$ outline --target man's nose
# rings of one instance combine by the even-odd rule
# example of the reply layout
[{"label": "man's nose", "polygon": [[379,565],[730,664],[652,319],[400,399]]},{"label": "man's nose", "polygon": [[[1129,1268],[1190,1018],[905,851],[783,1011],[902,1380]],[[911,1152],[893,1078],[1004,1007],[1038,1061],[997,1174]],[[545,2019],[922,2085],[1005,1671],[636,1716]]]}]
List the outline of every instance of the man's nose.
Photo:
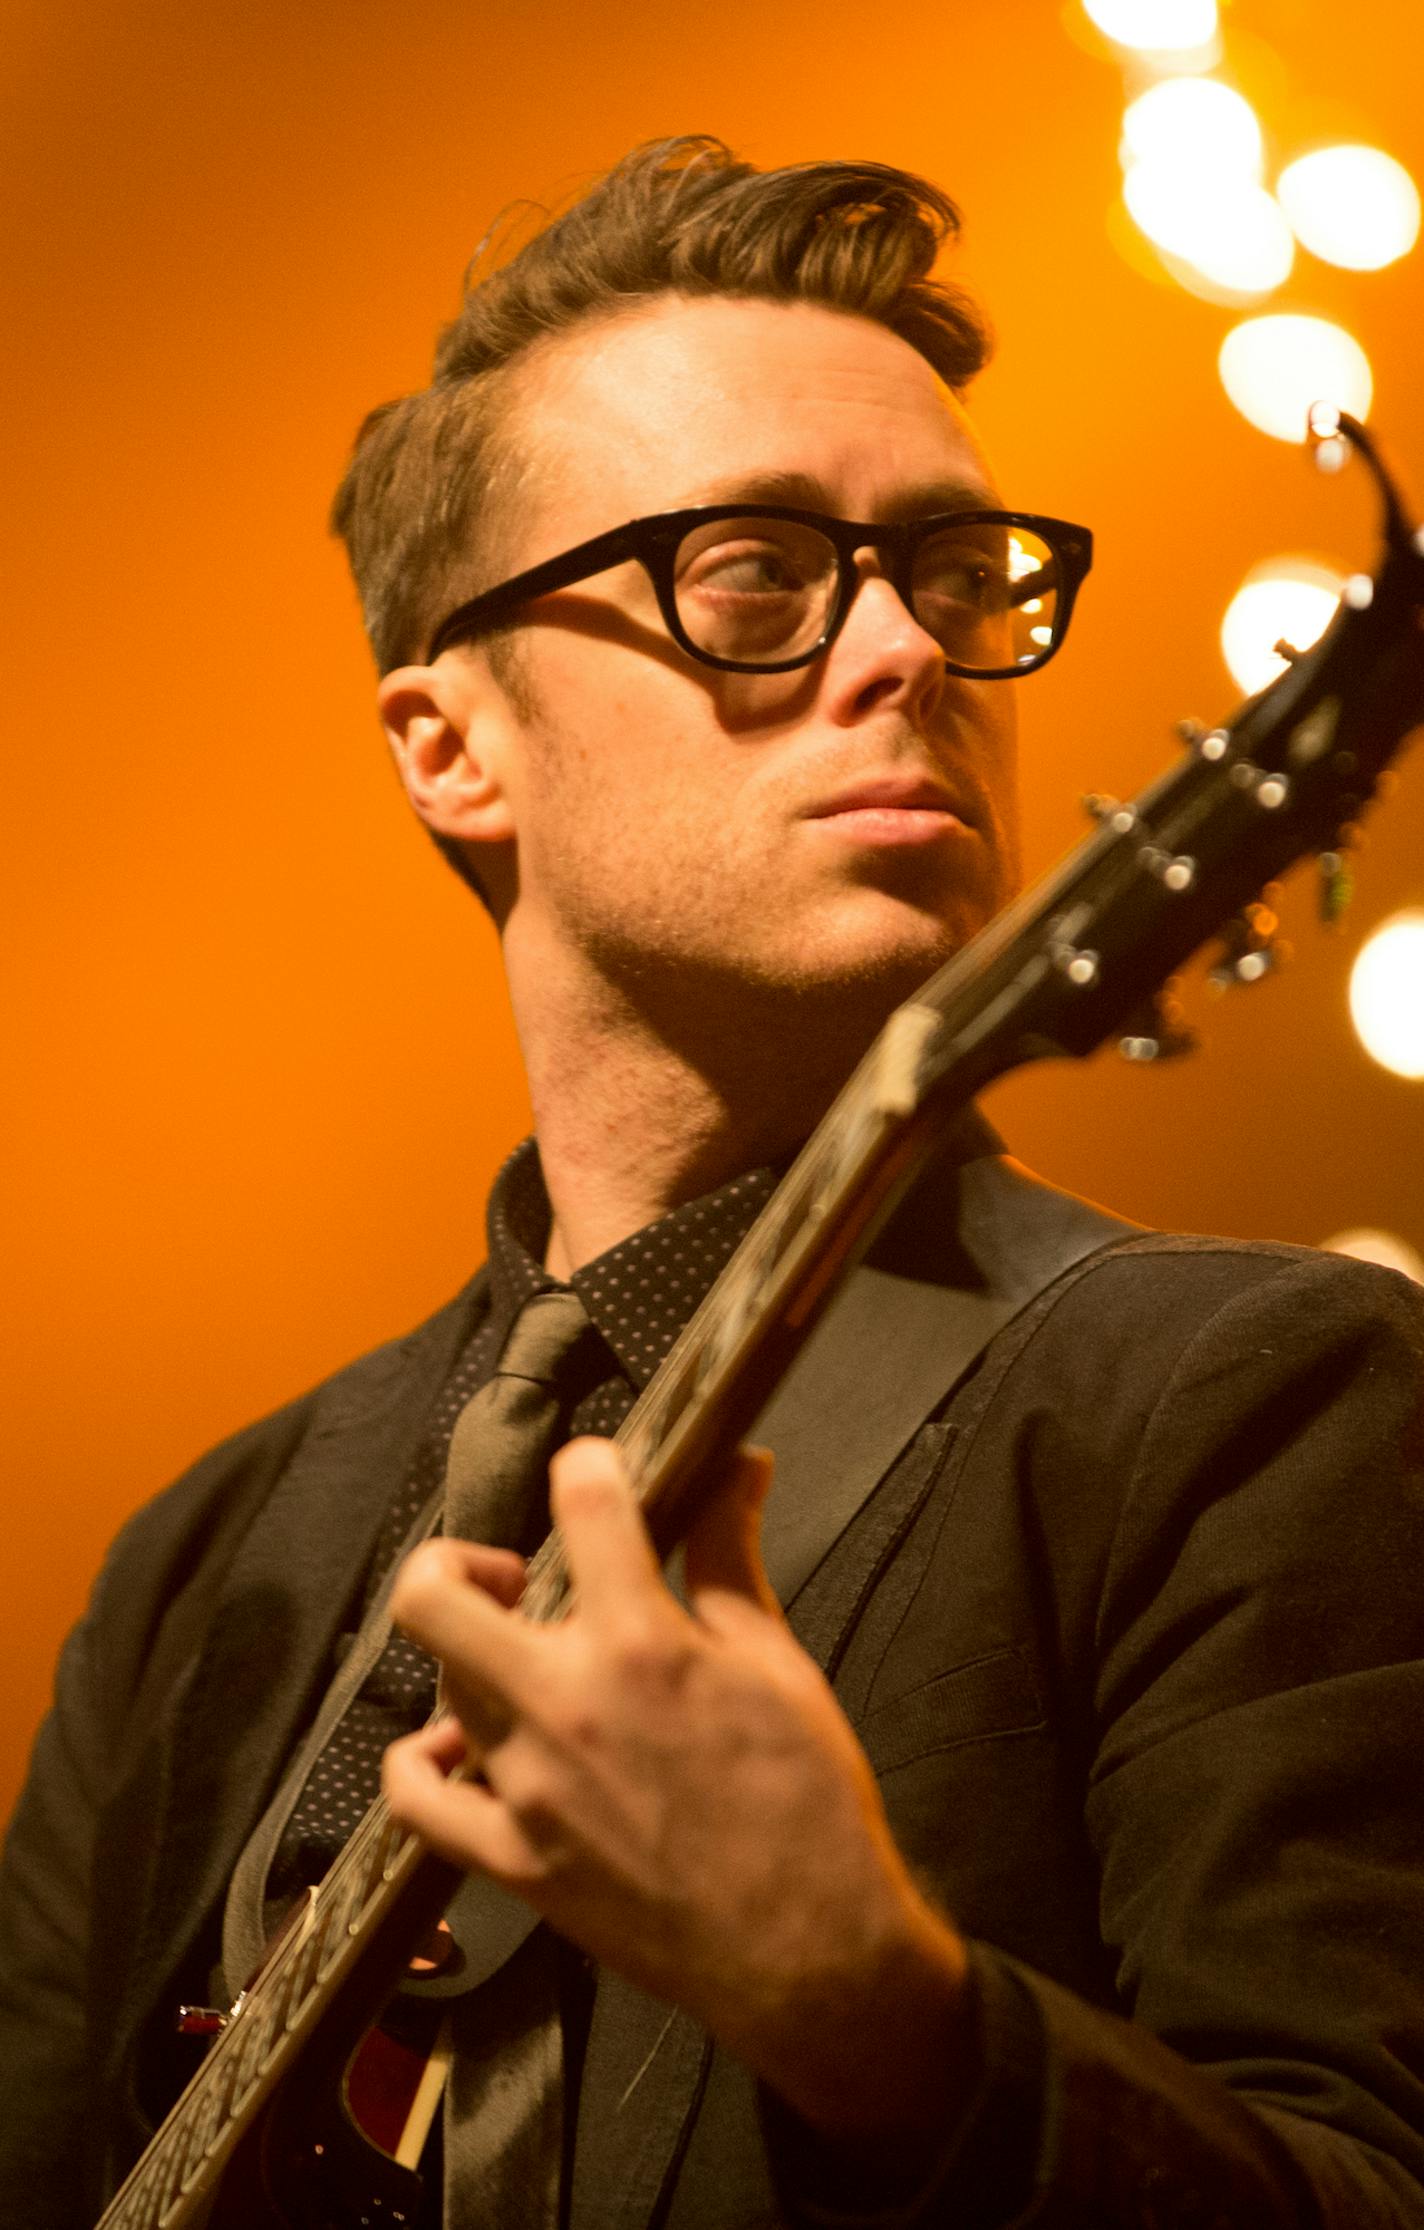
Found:
[{"label": "man's nose", "polygon": [[832,664],[836,667],[835,652],[842,652],[832,691],[847,713],[864,710],[867,704],[899,700],[922,715],[932,707],[944,681],[944,652],[883,568],[877,551],[869,547],[856,552],[857,585],[839,642],[833,647]]}]

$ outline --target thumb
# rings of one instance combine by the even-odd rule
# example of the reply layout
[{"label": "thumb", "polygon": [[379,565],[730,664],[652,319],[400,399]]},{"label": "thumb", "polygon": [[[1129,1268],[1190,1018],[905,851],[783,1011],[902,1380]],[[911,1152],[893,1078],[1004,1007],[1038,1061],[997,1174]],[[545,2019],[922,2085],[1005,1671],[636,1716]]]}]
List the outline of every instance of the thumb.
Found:
[{"label": "thumb", "polygon": [[737,1451],[723,1478],[708,1495],[685,1540],[685,1569],[688,1597],[699,1616],[715,1624],[720,1598],[735,1597],[779,1620],[782,1613],[769,1583],[760,1553],[761,1512],[773,1477],[773,1460],[768,1450],[743,1446]]}]

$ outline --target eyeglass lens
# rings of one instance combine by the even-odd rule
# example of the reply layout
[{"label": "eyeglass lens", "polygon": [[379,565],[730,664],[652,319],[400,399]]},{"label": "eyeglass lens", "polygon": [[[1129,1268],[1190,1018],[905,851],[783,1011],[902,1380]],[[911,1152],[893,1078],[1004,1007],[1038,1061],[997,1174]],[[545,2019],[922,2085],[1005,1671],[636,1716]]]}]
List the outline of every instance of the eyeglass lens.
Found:
[{"label": "eyeglass lens", "polygon": [[[800,523],[751,514],[694,527],[678,546],[674,577],[678,615],[691,642],[717,657],[753,665],[794,657],[820,642],[835,605],[841,564],[835,546],[817,529]],[[955,664],[977,672],[1035,665],[1054,641],[1058,598],[1058,563],[1052,547],[1029,528],[984,522],[950,525],[917,545],[911,577],[913,615]]]}]

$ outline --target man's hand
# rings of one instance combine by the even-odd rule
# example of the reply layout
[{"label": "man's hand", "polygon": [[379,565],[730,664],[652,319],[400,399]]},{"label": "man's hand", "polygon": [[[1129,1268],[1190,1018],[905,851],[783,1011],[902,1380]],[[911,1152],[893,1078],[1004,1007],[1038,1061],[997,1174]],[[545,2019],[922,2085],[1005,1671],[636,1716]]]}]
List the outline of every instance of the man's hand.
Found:
[{"label": "man's hand", "polygon": [[[771,1459],[745,1452],[706,1504],[685,1545],[689,1613],[667,1589],[616,1448],[586,1439],[564,1449],[552,1469],[552,1502],[577,1600],[562,1622],[535,1626],[518,1614],[519,1560],[452,1540],[430,1541],[408,1559],[392,1598],[396,1623],[441,1660],[454,1718],[391,1746],[385,1784],[393,1813],[456,1864],[481,1869],[524,1897],[562,1933],[651,1993],[694,2014],[816,2127],[850,2137],[931,2128],[940,2121],[965,2055],[962,1943],[915,1889],[889,1832],[871,1770],[822,1675],[789,1632],[767,1582],[756,1541]],[[466,1758],[479,1765],[481,1781],[446,1778]]]}]

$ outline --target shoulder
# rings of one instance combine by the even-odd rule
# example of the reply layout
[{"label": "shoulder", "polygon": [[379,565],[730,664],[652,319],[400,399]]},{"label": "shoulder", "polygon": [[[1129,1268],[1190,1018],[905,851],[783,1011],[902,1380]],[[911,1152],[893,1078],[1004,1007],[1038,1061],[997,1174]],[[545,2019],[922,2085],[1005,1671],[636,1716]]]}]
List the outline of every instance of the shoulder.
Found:
[{"label": "shoulder", "polygon": [[1234,1511],[1254,1504],[1267,1477],[1298,1501],[1333,1505],[1354,1495],[1357,1509],[1419,1507],[1424,1490],[1424,1290],[1394,1272],[1318,1250],[1278,1243],[1138,1230],[1112,1239],[1045,1287],[995,1340],[964,1396],[963,1421],[981,1456],[1036,1485],[1081,1524],[1092,1507],[1106,1524],[1199,1509],[1225,1492]]},{"label": "shoulder", "polygon": [[224,1566],[299,1453],[324,1436],[348,1433],[359,1436],[363,1421],[401,1407],[417,1410],[433,1400],[484,1307],[485,1279],[482,1271],[455,1297],[414,1329],[355,1359],[297,1397],[223,1440],[132,1515],[116,1536],[94,1589],[88,1621],[128,1629],[140,1649],[151,1618],[210,1569]]},{"label": "shoulder", "polygon": [[1424,1370],[1424,1290],[1393,1271],[1303,1246],[1166,1232],[1140,1232],[1105,1247],[1044,1295],[1033,1325],[1049,1346],[1064,1342],[1112,1356],[1112,1366],[1181,1386],[1217,1375],[1224,1366],[1271,1360],[1280,1371],[1302,1368],[1330,1353],[1378,1366],[1387,1360],[1406,1375]]}]

